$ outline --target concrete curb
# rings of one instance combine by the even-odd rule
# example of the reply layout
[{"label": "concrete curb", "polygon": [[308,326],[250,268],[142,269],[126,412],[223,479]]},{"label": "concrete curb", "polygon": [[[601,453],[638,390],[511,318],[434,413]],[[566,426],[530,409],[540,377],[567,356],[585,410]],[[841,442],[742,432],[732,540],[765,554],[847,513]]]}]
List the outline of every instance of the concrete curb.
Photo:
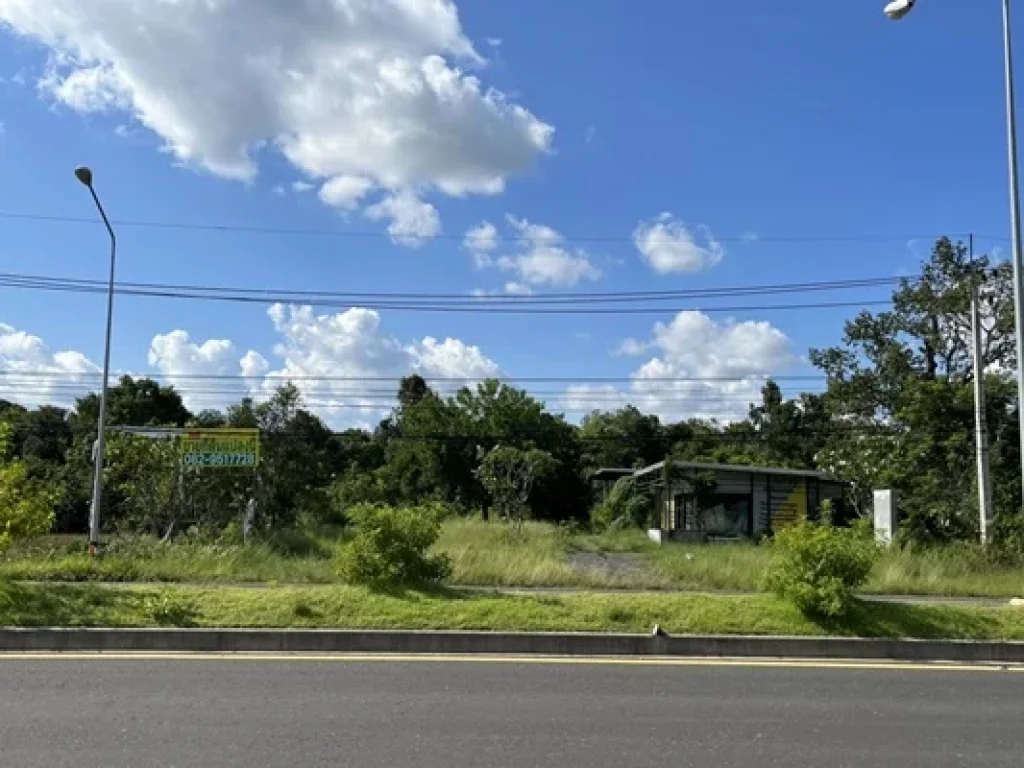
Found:
[{"label": "concrete curb", "polygon": [[645,635],[570,633],[505,633],[471,632],[318,630],[0,628],[0,652],[74,652],[78,651],[141,652],[263,652],[527,655],[552,656],[633,656],[838,659],[896,661],[930,661],[992,663],[1024,663],[1024,642],[939,641],[837,638],[724,636],[687,636],[657,637]]}]

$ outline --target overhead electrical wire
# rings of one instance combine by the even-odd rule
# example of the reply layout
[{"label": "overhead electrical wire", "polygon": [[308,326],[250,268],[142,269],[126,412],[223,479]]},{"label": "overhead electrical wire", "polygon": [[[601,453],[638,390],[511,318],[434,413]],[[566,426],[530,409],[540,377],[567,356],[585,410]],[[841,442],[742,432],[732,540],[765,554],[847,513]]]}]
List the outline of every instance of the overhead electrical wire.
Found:
[{"label": "overhead electrical wire", "polygon": [[[745,376],[691,376],[636,378],[628,376],[540,376],[536,377],[520,376],[477,376],[451,377],[420,375],[427,382],[468,382],[473,383],[495,380],[503,383],[578,383],[687,382],[729,382],[760,381],[770,379],[777,381],[825,381],[826,375],[753,374]],[[256,378],[263,380],[300,381],[385,382],[400,382],[405,376],[295,375],[261,375],[257,377],[247,377],[241,374],[163,373],[158,371],[117,373],[111,376],[127,375],[136,378],[236,380]],[[45,371],[20,371],[13,369],[0,369],[0,375],[16,375],[34,377],[102,378],[101,372]]]},{"label": "overhead electrical wire", "polygon": [[[917,275],[902,277],[884,276],[825,281],[651,291],[582,292],[484,296],[461,293],[344,292],[316,290],[291,290],[184,284],[115,282],[115,292],[129,293],[136,292],[206,294],[221,297],[242,296],[263,302],[279,301],[306,302],[310,299],[328,299],[346,302],[413,302],[443,305],[503,305],[566,304],[650,301],[702,298],[732,298],[740,296],[811,292],[893,286],[904,280],[915,281],[921,277]],[[105,294],[109,283],[100,280],[0,272],[0,287],[95,289]]]},{"label": "overhead electrical wire", "polygon": [[[760,312],[829,309],[891,305],[891,300],[870,300],[754,305],[663,307],[594,307],[583,305],[568,307],[502,305],[483,301],[470,301],[463,303],[401,303],[377,300],[358,302],[361,307],[378,310],[445,313],[537,315],[635,315],[689,312],[717,313]],[[114,290],[116,294],[156,298],[198,300],[252,304],[291,303],[337,309],[351,308],[352,302],[303,298],[296,303],[293,296],[258,296],[148,289],[133,289],[121,287]],[[11,287],[23,289],[90,294],[104,294],[108,289],[98,286],[32,282],[26,281],[0,281],[0,287]]]},{"label": "overhead electrical wire", "polygon": [[[324,236],[357,239],[370,239],[391,240],[390,234],[384,231],[275,227],[215,223],[127,219],[115,219],[110,222],[116,227],[269,235]],[[715,241],[754,244],[758,243],[897,242],[919,239],[936,239],[943,237],[962,239],[968,237],[968,233],[943,233],[939,234],[895,235],[869,234],[841,235],[746,235],[715,236]],[[633,243],[633,236],[573,236],[561,234],[557,237],[541,238],[521,235],[503,236],[498,239],[503,242],[548,242],[553,244],[576,243]],[[0,211],[0,219],[73,224],[96,225],[97,221],[92,217],[10,211]],[[432,238],[437,240],[463,242],[466,236],[440,233]],[[655,238],[650,242],[669,241],[669,238]],[[1007,238],[987,238],[1001,240]]]}]

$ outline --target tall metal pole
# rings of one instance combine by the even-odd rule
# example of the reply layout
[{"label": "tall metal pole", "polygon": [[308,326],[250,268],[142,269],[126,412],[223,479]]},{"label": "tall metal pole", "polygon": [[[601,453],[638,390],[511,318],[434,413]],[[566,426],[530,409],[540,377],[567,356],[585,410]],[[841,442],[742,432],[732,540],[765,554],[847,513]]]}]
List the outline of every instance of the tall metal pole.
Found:
[{"label": "tall metal pole", "polygon": [[1015,329],[1017,356],[1018,398],[1018,412],[1020,432],[1022,482],[1024,482],[1024,263],[1022,259],[1022,242],[1019,175],[1012,42],[1012,30],[1010,8],[1010,0],[1003,0],[1004,55],[1006,89],[1006,112],[1008,143],[1012,234],[1012,258],[1014,278]]},{"label": "tall metal pole", "polygon": [[106,426],[110,361],[116,254],[116,235],[113,229],[92,183],[92,173],[86,168],[78,168],[76,174],[80,181],[87,186],[110,237],[110,265],[107,298],[107,308],[103,367],[98,424],[98,434],[95,447],[93,483],[90,513],[90,553],[96,556],[100,541],[100,518],[103,484],[103,473],[106,443]]},{"label": "tall metal pole", "polygon": [[993,519],[993,499],[990,475],[990,451],[986,412],[986,399],[984,385],[985,362],[983,358],[979,287],[984,274],[974,268],[974,252],[973,235],[970,235],[970,250],[972,270],[970,277],[970,304],[972,335],[972,350],[974,377],[975,426],[977,469],[977,482],[979,498],[980,536],[983,545],[989,542]]}]

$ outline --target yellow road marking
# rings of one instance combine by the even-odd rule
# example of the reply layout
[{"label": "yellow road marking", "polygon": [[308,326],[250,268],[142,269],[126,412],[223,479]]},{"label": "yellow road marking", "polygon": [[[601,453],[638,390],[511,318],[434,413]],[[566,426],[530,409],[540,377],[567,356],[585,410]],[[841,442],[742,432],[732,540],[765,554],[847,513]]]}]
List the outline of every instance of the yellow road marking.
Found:
[{"label": "yellow road marking", "polygon": [[996,672],[1003,671],[1024,672],[1024,666],[994,663],[963,664],[935,662],[898,662],[843,660],[711,658],[506,656],[478,655],[379,654],[243,653],[65,652],[45,653],[16,652],[0,654],[0,663],[7,661],[189,661],[280,662],[389,663],[463,663],[496,664],[575,665],[711,667],[786,668],[962,672]]}]

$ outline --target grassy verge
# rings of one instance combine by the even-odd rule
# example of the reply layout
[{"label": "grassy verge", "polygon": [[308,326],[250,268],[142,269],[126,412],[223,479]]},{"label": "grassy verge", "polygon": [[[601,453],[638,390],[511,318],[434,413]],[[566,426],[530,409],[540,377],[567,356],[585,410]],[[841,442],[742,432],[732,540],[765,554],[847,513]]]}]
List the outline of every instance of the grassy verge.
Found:
[{"label": "grassy verge", "polygon": [[[502,524],[468,520],[448,520],[435,549],[449,555],[453,564],[453,583],[477,586],[664,589],[704,591],[757,591],[771,550],[753,545],[655,545],[641,531],[619,531],[599,535],[565,531],[542,523],[526,524],[520,533]],[[112,539],[106,554],[98,560],[88,557],[84,539],[77,537],[48,537],[22,544],[0,558],[0,577],[16,580],[80,582],[88,581],[233,583],[338,584],[332,559],[343,544],[339,530],[279,533],[270,541],[245,546],[185,542],[163,545],[150,538]],[[927,550],[892,550],[883,555],[864,590],[870,593],[889,594],[1002,597],[1024,596],[1024,569],[997,565],[976,547],[964,545]]]},{"label": "grassy verge", "polygon": [[864,603],[842,621],[817,621],[804,616],[790,605],[767,595],[720,597],[693,595],[609,595],[587,594],[528,596],[411,591],[399,594],[383,594],[352,587],[283,587],[271,589],[0,584],[0,626],[79,626],[150,627],[154,626],[516,630],[521,631],[593,631],[646,632],[657,622],[673,633],[942,638],[1024,640],[1024,611],[1009,608],[997,609]]}]

